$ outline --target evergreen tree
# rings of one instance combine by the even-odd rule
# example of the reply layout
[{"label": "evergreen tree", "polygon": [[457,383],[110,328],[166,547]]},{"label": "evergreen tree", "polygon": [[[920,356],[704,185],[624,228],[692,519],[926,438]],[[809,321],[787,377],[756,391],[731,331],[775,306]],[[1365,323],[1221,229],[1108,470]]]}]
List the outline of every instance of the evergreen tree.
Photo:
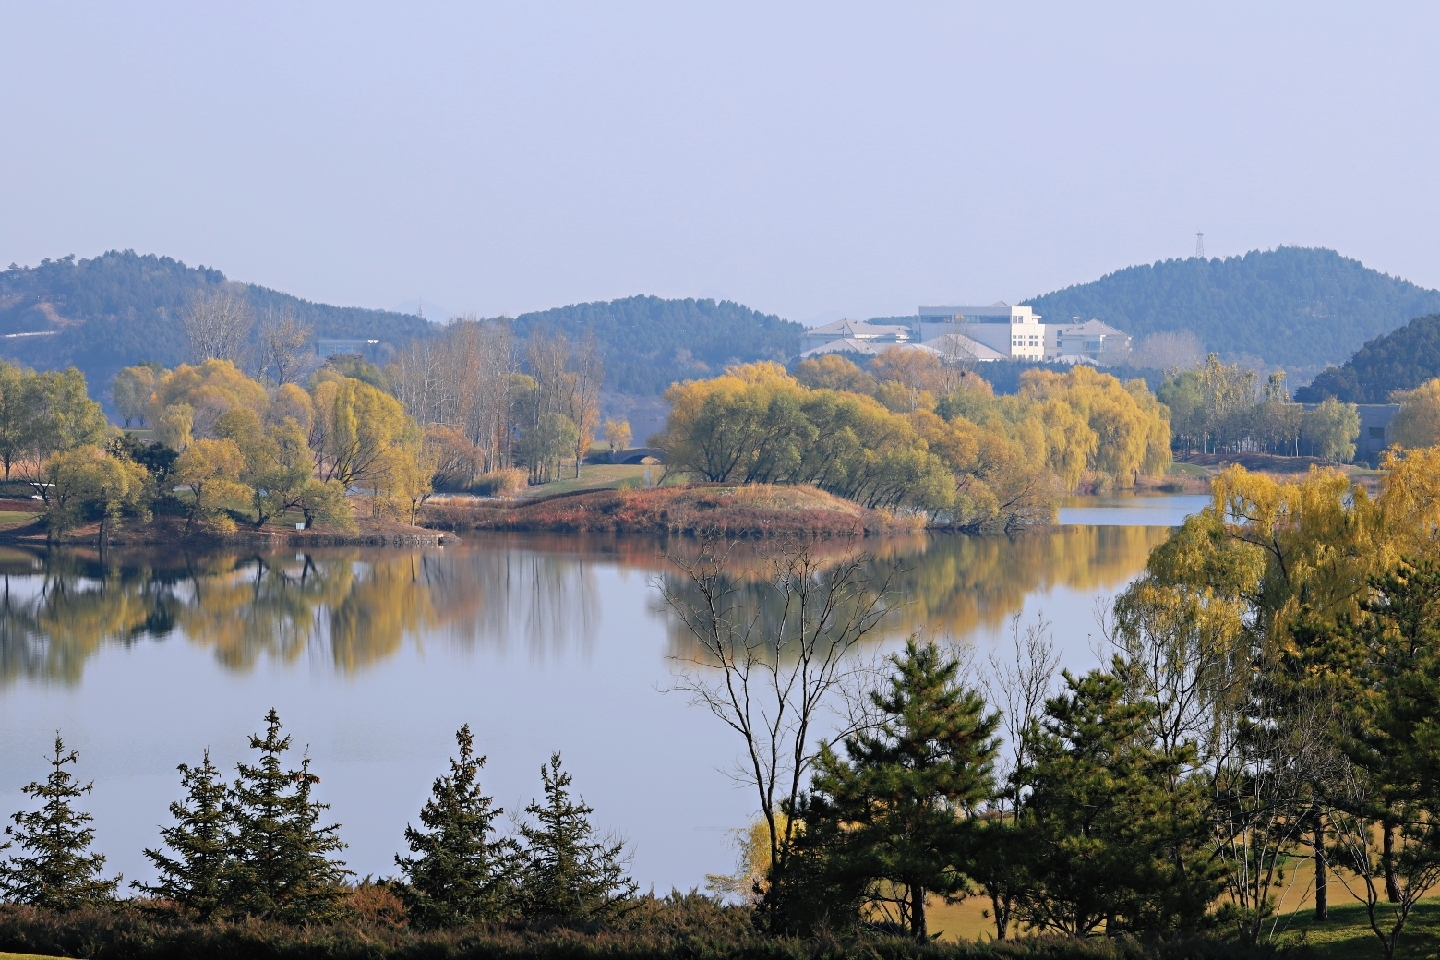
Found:
[{"label": "evergreen tree", "polygon": [[619,914],[637,891],[637,885],[624,874],[624,843],[598,840],[587,817],[594,811],[580,800],[572,801],[570,795],[571,776],[561,771],[558,751],[541,771],[546,802],[532,802],[525,810],[539,822],[520,826],[524,843],[522,880],[519,892],[521,912],[526,919],[605,919]]},{"label": "evergreen tree", "polygon": [[1200,927],[1218,890],[1217,868],[1206,854],[1208,827],[1202,785],[1181,775],[1185,767],[1194,762],[1195,744],[1186,741],[1170,752],[1158,747],[1149,732],[1154,702],[1128,702],[1121,679],[1098,670],[1078,678],[1066,673],[1067,692],[1046,702],[1046,719],[1034,733],[1035,759],[1028,782],[1032,792],[1019,821],[1028,838],[1030,888],[1021,896],[1020,917],[1034,927],[1075,936],[1089,936],[1102,927],[1110,934],[1185,930]]},{"label": "evergreen tree", "polygon": [[160,882],[154,885],[131,884],[149,895],[166,899],[194,912],[201,921],[207,921],[226,901],[226,882],[232,866],[231,859],[233,839],[226,802],[228,794],[227,786],[212,763],[207,748],[200,768],[181,763],[178,768],[186,795],[185,802],[172,802],[169,809],[175,821],[174,825],[160,829],[162,840],[174,856],[149,848],[142,851],[160,872]]},{"label": "evergreen tree", "polygon": [[487,758],[474,756],[474,736],[467,724],[456,733],[460,756],[450,761],[450,774],[436,779],[420,817],[425,829],[405,828],[405,840],[414,857],[395,856],[407,882],[400,893],[412,920],[422,926],[449,927],[500,919],[511,906],[517,844],[509,838],[492,838],[496,819],[504,812],[482,793],[477,777]]},{"label": "evergreen tree", "polygon": [[105,856],[88,852],[94,837],[91,814],[76,811],[71,803],[92,790],[93,782],[80,786],[65,767],[78,761],[78,752],[66,750],[62,738],[56,733],[51,774],[43,781],[32,782],[21,791],[43,804],[39,810],[12,814],[13,826],[6,826],[5,835],[14,839],[0,847],[0,852],[16,845],[20,850],[0,866],[0,889],[9,901],[57,910],[70,910],[83,906],[96,905],[112,899],[121,878],[106,880],[101,877]]},{"label": "evergreen tree", "polygon": [[828,744],[822,749],[811,791],[807,822],[843,824],[845,870],[869,879],[871,904],[896,907],[899,921],[913,938],[929,940],[926,907],[927,894],[952,895],[964,887],[965,840],[976,808],[994,792],[993,761],[997,751],[998,713],[987,713],[982,695],[957,683],[960,661],[945,656],[935,644],[919,645],[912,636],[903,655],[890,658],[895,670],[888,680],[888,689],[869,692],[878,723],[844,740],[847,760],[841,760]]},{"label": "evergreen tree", "polygon": [[353,874],[339,861],[329,857],[346,846],[338,837],[339,824],[318,827],[320,814],[329,807],[312,799],[312,789],[320,779],[309,771],[309,758],[305,758],[298,769],[283,769],[282,756],[291,746],[290,736],[280,736],[281,722],[273,707],[266,716],[267,729],[265,737],[250,736],[250,747],[260,753],[258,764],[237,764],[238,775],[225,811],[234,823],[233,851],[234,869],[226,900],[237,913],[295,924],[322,921],[337,915],[344,879]]}]

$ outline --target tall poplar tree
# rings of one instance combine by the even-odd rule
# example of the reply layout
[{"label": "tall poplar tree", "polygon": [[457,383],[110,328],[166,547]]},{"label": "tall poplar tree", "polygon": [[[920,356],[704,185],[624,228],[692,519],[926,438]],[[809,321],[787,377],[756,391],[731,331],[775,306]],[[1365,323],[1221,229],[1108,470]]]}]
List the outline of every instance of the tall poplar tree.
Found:
[{"label": "tall poplar tree", "polygon": [[226,804],[228,789],[206,748],[200,767],[179,764],[182,785],[186,792],[185,801],[172,802],[169,808],[175,823],[161,829],[162,840],[174,856],[149,848],[142,851],[160,873],[160,881],[153,885],[131,884],[145,893],[171,901],[193,912],[203,923],[226,904],[232,863],[233,836]]},{"label": "tall poplar tree", "polygon": [[0,891],[9,901],[56,910],[67,910],[100,904],[112,899],[121,878],[106,880],[101,875],[106,857],[89,851],[94,838],[91,814],[75,810],[72,803],[91,791],[94,783],[78,784],[66,767],[78,761],[78,752],[66,749],[60,734],[55,735],[53,756],[49,761],[53,769],[45,780],[33,782],[22,788],[24,794],[43,803],[39,810],[13,813],[14,824],[5,828],[5,835],[12,839],[0,847],[0,852],[16,846],[19,850],[0,865]]},{"label": "tall poplar tree", "polygon": [[337,915],[345,878],[352,875],[343,862],[330,857],[346,847],[338,836],[339,824],[319,827],[319,818],[329,805],[315,801],[311,794],[320,777],[310,772],[308,756],[297,769],[284,769],[281,758],[291,745],[290,736],[281,736],[281,722],[273,707],[266,716],[266,736],[250,736],[250,747],[260,753],[256,765],[237,764],[238,773],[226,811],[234,824],[234,873],[227,898],[237,913],[295,924],[322,921]]},{"label": "tall poplar tree", "polygon": [[597,838],[588,818],[594,811],[580,800],[570,799],[571,776],[561,770],[558,751],[541,769],[545,802],[532,802],[525,811],[539,822],[520,826],[525,845],[523,871],[520,892],[521,915],[528,919],[605,919],[620,914],[639,888],[624,872],[624,844]]},{"label": "tall poplar tree", "polygon": [[450,774],[435,779],[430,796],[420,814],[423,830],[407,825],[404,838],[414,857],[395,856],[407,883],[400,893],[412,921],[422,926],[449,927],[502,919],[512,905],[518,847],[510,838],[494,838],[495,821],[504,812],[482,793],[478,776],[487,758],[474,756],[474,736],[467,724],[456,733],[460,756],[450,761]]}]

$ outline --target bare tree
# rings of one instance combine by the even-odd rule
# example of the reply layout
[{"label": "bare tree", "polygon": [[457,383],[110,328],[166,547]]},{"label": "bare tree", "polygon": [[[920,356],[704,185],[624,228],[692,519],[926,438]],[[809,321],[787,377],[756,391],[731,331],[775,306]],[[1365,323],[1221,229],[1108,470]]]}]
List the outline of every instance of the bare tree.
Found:
[{"label": "bare tree", "polygon": [[313,331],[310,325],[302,323],[291,314],[287,313],[282,317],[270,311],[261,325],[262,372],[269,370],[273,371],[276,384],[281,385],[295,381],[300,371],[304,353],[311,339]]},{"label": "bare tree", "polygon": [[1214,834],[1213,855],[1225,865],[1226,916],[1243,942],[1254,943],[1276,936],[1284,900],[1304,871],[1292,870],[1287,881],[1283,867],[1308,842],[1312,850],[1317,916],[1323,919],[1327,865],[1324,846],[1325,808],[1317,802],[1316,783],[1333,779],[1340,760],[1329,744],[1323,707],[1304,699],[1292,704],[1282,717],[1260,720],[1235,714],[1221,723],[1213,762],[1210,770]]},{"label": "bare tree", "polygon": [[247,340],[254,325],[254,315],[249,301],[238,284],[226,284],[220,287],[197,290],[190,297],[182,315],[182,321],[190,346],[191,359],[197,363],[210,359],[228,360],[239,365],[242,359]]},{"label": "bare tree", "polygon": [[1132,350],[1130,360],[1133,366],[1159,369],[1188,369],[1198,366],[1204,358],[1204,346],[1196,335],[1188,331],[1154,333],[1142,339]]},{"label": "bare tree", "polygon": [[575,475],[578,479],[584,455],[594,440],[599,425],[600,391],[603,380],[603,363],[593,330],[588,332],[579,349],[571,358],[571,370],[568,376],[568,414],[576,427],[575,464]]},{"label": "bare tree", "polygon": [[[1034,622],[1022,629],[1019,613],[1011,619],[1011,648],[1003,658],[996,650],[989,653],[989,674],[982,679],[988,701],[1000,709],[1007,750],[999,777],[1005,788],[996,799],[998,817],[996,837],[1003,844],[1016,832],[1026,797],[1024,786],[1032,759],[1033,739],[1052,689],[1059,662],[1049,624],[1039,612]],[[976,879],[991,901],[991,916],[998,940],[1006,940],[1016,907],[1027,884],[1016,863],[1003,854],[993,857]]]},{"label": "bare tree", "polygon": [[[1330,818],[1334,840],[1331,853],[1339,868],[1333,874],[1352,896],[1365,906],[1370,928],[1382,944],[1386,960],[1393,960],[1396,946],[1417,902],[1440,882],[1440,827],[1431,816],[1429,798],[1408,797],[1400,800],[1382,797],[1361,768],[1351,766],[1335,794],[1338,808],[1331,811]],[[1383,850],[1376,850],[1376,836],[1384,833]]]},{"label": "bare tree", "polygon": [[779,864],[794,835],[795,823],[783,813],[796,807],[805,775],[817,753],[816,726],[827,698],[843,689],[858,666],[851,652],[879,626],[888,609],[889,574],[879,574],[871,556],[851,551],[836,559],[822,559],[810,541],[777,545],[760,550],[758,574],[748,578],[735,569],[737,545],[707,537],[695,559],[666,555],[678,575],[657,580],[665,604],[694,640],[693,652],[675,654],[675,690],[690,693],[693,703],[706,708],[741,738],[744,752],[733,776],[754,789],[767,830],[772,864]]}]

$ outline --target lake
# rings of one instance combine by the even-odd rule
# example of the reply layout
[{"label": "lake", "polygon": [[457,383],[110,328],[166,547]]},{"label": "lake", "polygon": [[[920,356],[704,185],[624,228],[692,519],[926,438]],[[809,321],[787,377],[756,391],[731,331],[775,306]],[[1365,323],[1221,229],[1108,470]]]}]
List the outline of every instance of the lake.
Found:
[{"label": "lake", "polygon": [[[359,874],[393,875],[393,856],[454,746],[453,731],[468,721],[489,760],[481,782],[512,813],[540,794],[539,765],[557,749],[598,824],[633,843],[632,873],[644,888],[703,887],[706,875],[733,869],[732,831],[749,821],[755,802],[723,774],[739,748],[731,733],[679,693],[670,693],[672,656],[688,649],[686,637],[662,604],[657,581],[670,570],[662,543],[641,538],[473,535],[457,546],[409,550],[367,548],[188,556],[174,552],[64,550],[47,554],[0,549],[0,815],[26,806],[19,786],[45,775],[44,757],[56,729],[80,752],[79,776],[96,784],[83,806],[96,816],[97,847],[127,879],[152,879],[140,849],[156,845],[168,802],[179,797],[176,763],[197,762],[206,746],[224,770],[246,756],[245,740],[272,705],[322,781],[318,789],[350,845],[344,857]],[[1206,497],[1138,496],[1068,500],[1055,530],[1016,537],[921,536],[864,543],[903,600],[869,650],[883,650],[916,630],[972,646],[978,657],[1009,637],[1013,617],[1048,619],[1065,664],[1082,670],[1096,664],[1096,611],[1142,569],[1148,552]]]}]

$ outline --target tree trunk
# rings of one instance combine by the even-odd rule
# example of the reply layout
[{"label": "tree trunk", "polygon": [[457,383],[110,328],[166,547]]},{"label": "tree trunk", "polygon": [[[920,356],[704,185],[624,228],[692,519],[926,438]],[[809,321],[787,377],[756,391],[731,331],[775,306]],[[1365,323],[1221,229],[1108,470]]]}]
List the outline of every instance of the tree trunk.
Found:
[{"label": "tree trunk", "polygon": [[1401,903],[1401,895],[1396,872],[1395,849],[1395,827],[1393,823],[1386,822],[1383,827],[1383,865],[1384,869],[1386,896],[1389,903]]},{"label": "tree trunk", "polygon": [[1314,826],[1313,843],[1315,873],[1314,877],[1315,897],[1314,919],[1319,923],[1328,920],[1328,892],[1327,888],[1328,870],[1327,858],[1324,845],[1324,822],[1322,814],[1317,813]]},{"label": "tree trunk", "polygon": [[911,924],[912,932],[916,940],[920,942],[928,942],[928,931],[925,907],[926,892],[924,887],[912,887],[912,899]]},{"label": "tree trunk", "polygon": [[1003,941],[1007,940],[1010,915],[1010,903],[1008,897],[998,892],[992,891],[990,897],[992,904],[993,918],[995,922],[997,934],[996,941]]}]

